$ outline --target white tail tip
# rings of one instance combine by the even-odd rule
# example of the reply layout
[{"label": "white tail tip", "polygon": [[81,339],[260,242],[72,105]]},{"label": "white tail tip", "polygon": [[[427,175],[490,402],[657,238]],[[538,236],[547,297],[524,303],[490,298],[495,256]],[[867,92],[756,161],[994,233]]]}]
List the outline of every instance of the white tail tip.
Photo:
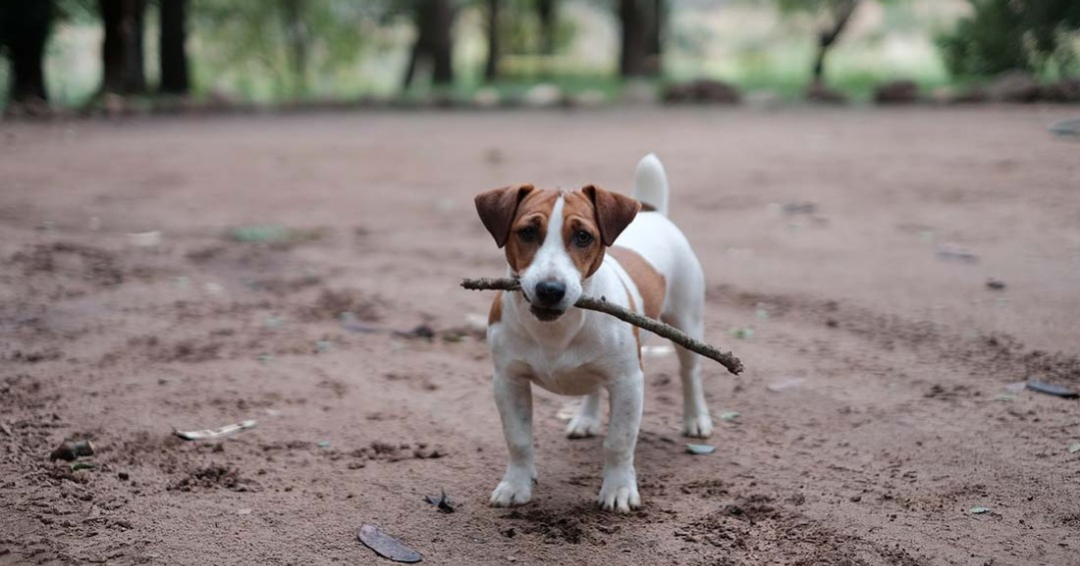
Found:
[{"label": "white tail tip", "polygon": [[654,153],[650,153],[640,160],[637,166],[633,189],[631,195],[642,203],[650,206],[658,212],[666,216],[668,209],[668,185],[665,170],[660,160]]}]

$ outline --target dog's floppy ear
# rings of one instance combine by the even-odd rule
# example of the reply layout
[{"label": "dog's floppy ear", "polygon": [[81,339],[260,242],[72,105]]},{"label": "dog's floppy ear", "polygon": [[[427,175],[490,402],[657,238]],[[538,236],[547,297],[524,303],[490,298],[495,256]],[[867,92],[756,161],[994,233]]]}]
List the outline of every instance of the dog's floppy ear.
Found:
[{"label": "dog's floppy ear", "polygon": [[484,225],[494,238],[499,248],[503,248],[508,239],[517,208],[520,203],[535,187],[530,184],[521,184],[488,191],[477,195],[474,200],[477,211]]},{"label": "dog's floppy ear", "polygon": [[616,193],[610,192],[592,185],[583,187],[582,192],[593,202],[595,210],[602,243],[606,246],[611,246],[619,235],[633,220],[641,208],[641,204],[638,200]]}]

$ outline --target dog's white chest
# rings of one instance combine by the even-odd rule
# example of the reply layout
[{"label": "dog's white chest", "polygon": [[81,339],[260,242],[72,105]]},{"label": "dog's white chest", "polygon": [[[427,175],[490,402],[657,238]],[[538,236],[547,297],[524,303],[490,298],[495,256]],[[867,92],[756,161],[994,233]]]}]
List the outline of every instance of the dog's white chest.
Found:
[{"label": "dog's white chest", "polygon": [[565,354],[555,359],[543,359],[542,354],[536,358],[519,362],[514,369],[523,377],[527,378],[541,388],[557,394],[577,396],[589,394],[597,390],[604,382],[605,377],[590,364],[583,364],[571,362],[561,358],[567,358]]}]

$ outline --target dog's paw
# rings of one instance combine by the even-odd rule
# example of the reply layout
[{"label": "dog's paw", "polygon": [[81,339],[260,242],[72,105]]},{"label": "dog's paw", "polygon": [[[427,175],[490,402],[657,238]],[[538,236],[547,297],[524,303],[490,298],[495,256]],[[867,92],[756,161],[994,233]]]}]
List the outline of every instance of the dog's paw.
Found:
[{"label": "dog's paw", "polygon": [[[618,513],[629,513],[632,509],[640,508],[641,502],[636,482],[632,477],[627,478],[625,474],[614,474],[604,480],[598,500],[600,507],[605,510],[613,510]],[[623,479],[615,479],[620,477]]]},{"label": "dog's paw", "polygon": [[503,479],[491,494],[490,505],[496,507],[509,507],[521,505],[527,503],[531,500],[532,480],[518,481]]},{"label": "dog's paw", "polygon": [[566,429],[566,433],[569,438],[584,438],[596,436],[600,433],[600,423],[598,419],[592,416],[578,414],[573,417]]},{"label": "dog's paw", "polygon": [[683,434],[688,437],[695,438],[707,438],[711,436],[713,432],[713,423],[711,418],[707,413],[699,416],[687,416],[684,421],[684,425]]}]

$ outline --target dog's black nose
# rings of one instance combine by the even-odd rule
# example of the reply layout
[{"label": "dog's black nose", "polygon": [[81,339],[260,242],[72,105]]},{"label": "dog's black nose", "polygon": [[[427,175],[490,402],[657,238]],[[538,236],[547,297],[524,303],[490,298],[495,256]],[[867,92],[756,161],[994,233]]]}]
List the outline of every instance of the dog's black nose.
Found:
[{"label": "dog's black nose", "polygon": [[560,302],[565,294],[566,288],[564,284],[560,282],[550,281],[541,281],[535,286],[535,291],[538,301],[546,305],[551,305]]}]

